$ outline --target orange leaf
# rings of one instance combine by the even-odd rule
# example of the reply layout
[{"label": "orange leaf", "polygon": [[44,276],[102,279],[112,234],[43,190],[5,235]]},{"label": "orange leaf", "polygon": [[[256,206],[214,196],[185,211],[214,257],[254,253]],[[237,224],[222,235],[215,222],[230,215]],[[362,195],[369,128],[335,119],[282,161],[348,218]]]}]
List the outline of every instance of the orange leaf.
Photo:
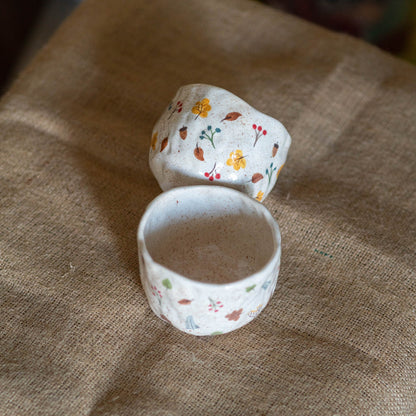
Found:
[{"label": "orange leaf", "polygon": [[177,302],[182,305],[187,305],[191,304],[192,300],[184,299],[180,300]]},{"label": "orange leaf", "polygon": [[203,149],[198,147],[198,144],[197,146],[194,150],[194,155],[198,160],[203,161],[204,161],[204,154]]},{"label": "orange leaf", "polygon": [[222,121],[233,121],[237,119],[237,118],[241,116],[241,113],[235,112],[229,112]]},{"label": "orange leaf", "polygon": [[256,183],[261,180],[263,179],[263,175],[260,173],[255,173],[254,175],[253,173],[252,179],[252,183]]},{"label": "orange leaf", "polygon": [[164,138],[161,144],[160,152],[162,152],[164,150],[168,143],[168,137]]}]

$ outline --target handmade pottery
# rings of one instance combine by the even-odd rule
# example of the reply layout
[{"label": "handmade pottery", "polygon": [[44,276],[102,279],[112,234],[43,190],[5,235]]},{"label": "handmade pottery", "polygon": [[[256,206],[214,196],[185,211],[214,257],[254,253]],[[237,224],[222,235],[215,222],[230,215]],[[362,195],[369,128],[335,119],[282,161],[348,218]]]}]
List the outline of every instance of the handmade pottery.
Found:
[{"label": "handmade pottery", "polygon": [[179,186],[202,184],[212,184],[232,187],[245,193],[262,202],[272,189],[285,162],[291,142],[291,138],[284,126],[278,121],[258,111],[232,93],[217,87],[201,84],[194,84],[181,87],[154,127],[152,134],[149,158],[150,167],[163,191]]},{"label": "handmade pottery", "polygon": [[139,258],[142,284],[151,307],[157,316],[181,330],[194,335],[213,335],[225,333],[239,328],[254,319],[266,306],[275,289],[280,265],[281,244],[279,228],[269,211],[262,205],[241,192],[221,186],[191,186],[176,188],[163,193],[150,203],[141,220],[138,231]]}]

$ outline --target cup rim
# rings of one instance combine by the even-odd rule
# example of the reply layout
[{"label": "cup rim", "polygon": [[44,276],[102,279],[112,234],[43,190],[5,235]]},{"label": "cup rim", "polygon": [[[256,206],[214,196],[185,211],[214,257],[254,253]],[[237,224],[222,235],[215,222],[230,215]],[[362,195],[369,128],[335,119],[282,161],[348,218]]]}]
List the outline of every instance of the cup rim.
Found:
[{"label": "cup rim", "polygon": [[[207,288],[222,287],[230,287],[250,284],[251,280],[256,280],[265,274],[271,272],[277,259],[279,263],[281,252],[281,235],[279,225],[270,212],[264,205],[245,194],[232,188],[218,185],[196,185],[192,186],[186,186],[176,187],[161,193],[148,204],[138,226],[137,235],[138,248],[144,258],[148,258],[152,263],[174,275],[178,279],[190,284]],[[196,280],[183,275],[171,269],[156,261],[150,254],[146,245],[144,231],[148,220],[154,208],[158,205],[165,199],[178,192],[197,192],[202,190],[212,192],[225,192],[236,196],[243,199],[248,203],[252,205],[256,204],[256,207],[263,213],[272,233],[273,243],[273,248],[271,256],[267,261],[260,269],[246,277],[231,282],[221,283],[213,283]]]}]

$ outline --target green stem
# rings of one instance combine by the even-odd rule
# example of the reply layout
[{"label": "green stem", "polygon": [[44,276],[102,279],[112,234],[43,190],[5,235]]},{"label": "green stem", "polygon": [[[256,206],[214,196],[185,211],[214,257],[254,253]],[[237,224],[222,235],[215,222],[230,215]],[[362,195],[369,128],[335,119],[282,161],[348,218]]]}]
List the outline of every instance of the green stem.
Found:
[{"label": "green stem", "polygon": [[213,133],[211,133],[211,137],[207,135],[209,134],[205,133],[204,134],[204,135],[211,143],[214,149],[215,149],[215,145],[213,140],[215,132]]}]

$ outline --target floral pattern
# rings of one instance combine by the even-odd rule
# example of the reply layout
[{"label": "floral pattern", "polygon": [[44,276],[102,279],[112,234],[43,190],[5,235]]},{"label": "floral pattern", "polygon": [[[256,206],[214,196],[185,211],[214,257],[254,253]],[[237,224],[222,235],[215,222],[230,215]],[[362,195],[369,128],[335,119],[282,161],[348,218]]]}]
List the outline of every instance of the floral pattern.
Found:
[{"label": "floral pattern", "polygon": [[242,308],[238,310],[234,310],[232,313],[228,314],[225,316],[228,320],[232,321],[238,321],[240,317],[242,312],[243,312],[243,310]]},{"label": "floral pattern", "polygon": [[208,98],[204,98],[203,100],[196,102],[192,109],[192,113],[196,115],[195,120],[199,117],[206,118],[208,115],[208,113],[211,109],[211,105],[208,103],[210,102]]},{"label": "floral pattern", "polygon": [[199,137],[201,140],[208,139],[215,150],[215,145],[213,139],[214,139],[214,135],[221,132],[221,129],[217,127],[218,128],[213,129],[211,125],[208,125],[207,127],[207,131],[202,129],[201,134]]},{"label": "floral pattern", "polygon": [[255,199],[260,202],[262,201],[264,194],[264,192],[260,191],[257,194],[257,195]]},{"label": "floral pattern", "polygon": [[177,101],[176,105],[174,107],[172,102],[168,107],[168,111],[172,110],[168,118],[168,120],[172,117],[175,112],[181,113],[183,104],[181,101]]},{"label": "floral pattern", "polygon": [[216,164],[216,162],[210,172],[205,172],[204,175],[206,177],[211,181],[213,181],[215,177],[215,179],[219,180],[221,177],[220,173],[217,172]]},{"label": "floral pattern", "polygon": [[[243,178],[247,183],[256,184],[252,195],[257,201],[262,202],[274,179],[274,175],[278,176],[284,165],[279,166],[280,154],[286,150],[284,146],[280,150],[279,145],[280,136],[271,139],[274,134],[266,121],[264,127],[258,124],[258,120],[251,120],[249,115],[234,110],[230,112],[224,111],[211,112],[216,103],[211,103],[209,98],[202,95],[194,104],[180,97],[183,101],[179,100],[170,104],[165,117],[153,133],[150,141],[151,157],[156,157],[162,152],[170,154],[180,152],[190,146],[190,151],[198,161],[198,175],[212,182],[220,179],[225,180],[230,173],[235,177]],[[162,279],[157,285],[162,289],[160,291],[156,285],[146,287],[146,292],[160,307],[159,317],[168,322],[168,318],[161,313],[162,307],[165,314],[169,316],[169,305],[167,301],[173,296],[175,305],[185,313],[181,318],[181,324],[189,331],[200,332],[204,327],[203,318],[198,315],[201,309],[210,317],[215,315],[215,320],[221,329],[221,321],[230,326],[232,321],[242,323],[248,319],[256,317],[263,309],[262,303],[254,308],[253,294],[264,293],[274,287],[271,280],[241,288],[242,302],[233,305],[221,294],[226,305],[215,297],[201,302],[189,295],[182,293],[176,297],[177,288],[172,286],[170,279]],[[230,125],[239,125],[246,126],[238,137],[230,136],[228,129]],[[184,111],[189,113],[183,119],[183,124],[177,124],[173,130],[171,118]],[[257,168],[259,149],[265,149],[264,155],[260,153],[264,161]],[[227,149],[225,155],[219,157],[216,145],[223,150]],[[212,335],[221,334],[223,331],[214,331]],[[192,118],[201,120],[192,124]],[[232,137],[233,141],[227,142],[228,137]],[[249,168],[247,169],[247,157],[249,161]],[[254,129],[254,142],[252,142],[253,134]],[[225,156],[229,153],[229,159]]]},{"label": "floral pattern", "polygon": [[251,312],[248,312],[249,317],[254,318],[258,316],[262,310],[262,304],[261,304],[259,305],[255,308],[256,309],[249,311]]},{"label": "floral pattern", "polygon": [[226,162],[228,166],[232,166],[237,172],[241,167],[242,169],[246,168],[246,160],[244,155],[243,157],[243,153],[242,150],[238,149],[233,152],[230,153],[230,157]]},{"label": "floral pattern", "polygon": [[224,306],[221,301],[216,301],[211,298],[209,298],[209,302],[208,309],[210,311],[218,312]]},{"label": "floral pattern", "polygon": [[263,129],[261,125],[257,126],[256,124],[253,124],[252,127],[255,131],[255,140],[253,146],[254,147],[255,147],[260,137],[263,135],[265,136],[267,133],[267,131]]},{"label": "floral pattern", "polygon": [[162,298],[163,296],[160,290],[158,290],[158,289],[154,284],[152,287],[151,285],[152,295],[155,297]]},{"label": "floral pattern", "polygon": [[[219,159],[212,150],[216,150],[216,145],[220,136],[222,148],[227,145],[227,132],[222,132],[229,124],[240,123],[250,131],[250,125],[254,132],[253,149],[265,138],[272,135],[266,130],[268,126],[259,125],[257,119],[250,123],[249,115],[234,110],[227,113],[223,112],[219,114],[210,113],[213,107],[209,97],[202,97],[193,104],[181,97],[168,105],[166,121],[169,121],[175,113],[179,113],[183,111],[189,111],[195,115],[195,119],[210,119],[209,121],[196,137],[189,125],[184,125],[176,130],[175,138],[180,138],[179,143],[188,139],[197,139],[195,146],[192,150],[194,157],[201,162],[211,164],[212,168],[201,169],[198,171],[212,182],[221,178],[226,181],[231,174],[232,181],[239,181],[248,175],[243,171],[247,168],[247,158],[250,158],[250,153],[258,152],[256,148],[244,154],[242,149],[238,148],[232,151],[233,147],[229,148],[229,157],[224,164],[219,163],[221,169],[225,168],[223,172],[219,173],[217,163]],[[252,197],[261,203],[270,190],[275,174],[277,179],[282,168],[276,160],[279,153],[279,141],[271,139],[261,145],[262,149],[269,147],[268,154],[264,154],[265,164],[264,170],[249,172],[251,178],[248,182],[255,184],[261,181],[258,186],[252,190]],[[168,131],[155,131],[151,139],[151,149],[154,153],[159,145],[159,152],[173,154],[181,152],[181,145],[176,142],[168,136],[164,137]],[[259,162],[255,154],[255,159],[249,166],[249,170]],[[247,139],[242,133],[242,140],[246,140],[250,137],[247,131]],[[244,172],[237,177],[235,172]],[[206,146],[207,141],[211,146]],[[235,147],[241,147],[238,143]],[[270,163],[270,159],[275,162]]]},{"label": "floral pattern", "polygon": [[271,163],[269,167],[270,168],[267,168],[265,172],[267,177],[268,177],[268,185],[270,185],[273,173],[273,172],[277,170],[277,168],[273,166],[273,163]]},{"label": "floral pattern", "polygon": [[152,285],[151,288],[152,294],[157,300],[160,306],[161,306],[163,296],[161,292],[157,287],[158,286]]}]

